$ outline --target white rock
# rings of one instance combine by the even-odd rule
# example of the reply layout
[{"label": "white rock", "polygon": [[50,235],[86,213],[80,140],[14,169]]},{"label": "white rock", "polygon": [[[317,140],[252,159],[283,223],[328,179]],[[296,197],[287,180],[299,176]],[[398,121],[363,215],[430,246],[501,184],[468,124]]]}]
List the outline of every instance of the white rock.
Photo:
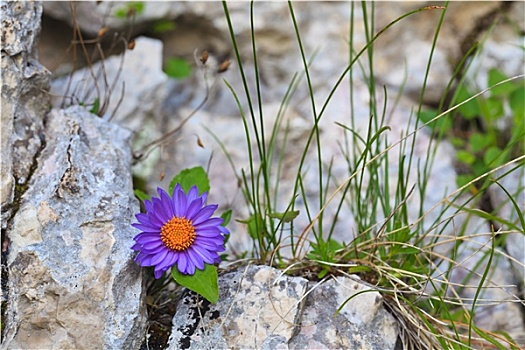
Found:
[{"label": "white rock", "polygon": [[[370,288],[344,277],[334,278],[319,284],[312,283],[301,277],[290,277],[271,267],[249,265],[224,274],[219,277],[219,300],[217,304],[211,305],[205,301],[197,302],[195,294],[187,294],[180,302],[173,320],[173,327],[168,349],[252,348],[271,349],[341,348],[380,349],[394,349],[398,334],[397,326],[393,317],[383,308],[380,294],[372,291],[353,297],[357,293]],[[337,308],[350,298],[338,315],[334,316]]]},{"label": "white rock", "polygon": [[142,340],[145,323],[141,270],[133,260],[133,237],[136,232],[131,226],[133,214],[139,211],[138,201],[133,197],[130,169],[131,165],[130,132],[90,114],[79,106],[66,110],[52,110],[48,116],[44,133],[46,145],[38,159],[38,164],[13,220],[14,225],[6,231],[10,241],[7,265],[10,273],[7,283],[9,289],[4,336],[4,347],[13,348],[138,349]]},{"label": "white rock", "polygon": [[42,3],[33,1],[27,1],[21,2],[7,1],[0,4],[0,11],[2,23],[1,30],[2,43],[1,76],[2,85],[1,94],[1,121],[0,194],[2,210],[2,228],[6,226],[10,213],[6,206],[13,200],[13,191],[15,183],[23,186],[29,177],[35,154],[39,151],[41,144],[39,134],[43,127],[42,123],[44,115],[48,108],[49,99],[45,92],[48,85],[49,72],[36,61],[36,45],[38,36],[40,32],[40,18],[42,14]]}]

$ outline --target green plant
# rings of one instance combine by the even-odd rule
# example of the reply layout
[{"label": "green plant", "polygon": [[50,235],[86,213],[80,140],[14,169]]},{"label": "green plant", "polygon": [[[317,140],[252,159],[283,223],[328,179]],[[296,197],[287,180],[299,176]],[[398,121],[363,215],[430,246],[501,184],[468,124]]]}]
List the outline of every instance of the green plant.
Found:
[{"label": "green plant", "polygon": [[[477,147],[473,163],[479,156],[484,167],[450,193],[443,193],[443,199],[437,203],[424,203],[439,141],[430,139],[425,157],[416,157],[414,147],[422,129],[430,127],[440,136],[446,135],[454,127],[452,115],[481,102],[483,93],[469,94],[466,99],[458,99],[444,112],[423,112],[423,98],[434,51],[447,5],[421,8],[401,16],[376,33],[374,27],[375,4],[362,2],[361,9],[367,44],[359,51],[353,51],[354,23],[351,19],[349,37],[349,63],[335,79],[333,86],[323,103],[317,104],[315,83],[309,69],[315,64],[315,55],[306,53],[292,3],[288,3],[290,15],[302,61],[303,72],[294,74],[282,99],[281,106],[271,130],[265,129],[262,95],[257,59],[257,44],[253,27],[255,6],[252,1],[250,8],[251,37],[254,82],[248,80],[238,46],[227,3],[222,2],[244,88],[243,97],[227,83],[239,108],[246,135],[246,144],[250,161],[249,168],[238,172],[226,148],[221,144],[237,175],[250,211],[249,217],[240,219],[253,241],[252,257],[263,263],[269,263],[286,268],[288,272],[300,274],[307,270],[316,272],[319,279],[331,274],[357,273],[382,293],[391,312],[403,320],[405,348],[475,348],[488,342],[496,346],[515,345],[512,340],[480,329],[472,323],[478,301],[483,302],[481,294],[490,279],[489,272],[490,262],[498,255],[495,232],[485,233],[491,243],[478,264],[469,274],[479,278],[473,303],[469,306],[464,303],[449,278],[453,268],[462,267],[462,262],[457,259],[466,243],[475,244],[477,236],[467,231],[467,222],[473,216],[502,221],[494,214],[473,208],[497,171],[508,169],[513,172],[522,165],[525,157],[512,151],[520,142],[521,131],[512,132],[511,142],[501,145],[476,136],[462,147]],[[405,131],[399,140],[391,142],[390,128],[385,122],[387,118],[387,90],[378,88],[373,72],[374,41],[387,30],[409,16],[428,10],[441,10],[442,14],[437,24],[420,99],[411,129]],[[283,119],[294,94],[301,85],[305,85],[309,91],[312,128],[304,141],[299,160],[288,172],[293,171],[295,182],[291,195],[283,198],[279,185],[290,129]],[[323,159],[320,125],[335,92],[346,79],[349,85],[350,119],[338,125],[346,132],[340,147],[348,166],[348,176],[342,179],[333,175],[333,160]],[[359,68],[363,71],[370,98],[368,127],[365,133],[357,131],[353,110],[353,70]],[[511,79],[489,89],[493,102],[483,102],[487,112],[499,110],[499,99],[512,101],[514,112],[523,110],[519,100],[520,87]],[[356,233],[347,242],[334,239],[339,217],[349,213],[355,220],[355,227],[346,229]],[[308,197],[305,177],[315,173],[317,199],[313,201]],[[297,215],[305,215],[310,223],[305,227],[296,227]],[[454,244],[448,256],[444,256],[436,249],[449,243]],[[472,185],[481,181],[485,183],[476,193],[468,192]],[[492,72],[488,83],[500,82],[501,74]],[[503,154],[500,160],[492,149],[496,144]],[[315,166],[305,167],[307,157],[313,157]],[[352,20],[357,4],[353,2],[349,4]],[[415,208],[408,205],[415,196],[420,204]],[[457,152],[460,159],[473,160],[463,153]],[[435,276],[445,264],[449,264],[444,273]],[[464,218],[459,228],[454,227],[455,221]],[[384,105],[378,105],[379,94],[383,95]],[[248,87],[251,82],[255,87],[255,95]],[[326,215],[327,209],[333,209],[331,216]],[[503,89],[504,84],[517,86]],[[476,270],[485,265],[481,273]],[[396,182],[388,181],[395,176]]]}]

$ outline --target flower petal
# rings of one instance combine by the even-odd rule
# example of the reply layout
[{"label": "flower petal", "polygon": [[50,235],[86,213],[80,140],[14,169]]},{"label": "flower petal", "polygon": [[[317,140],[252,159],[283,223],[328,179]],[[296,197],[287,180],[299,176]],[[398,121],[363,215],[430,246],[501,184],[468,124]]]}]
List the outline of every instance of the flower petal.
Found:
[{"label": "flower petal", "polygon": [[189,204],[185,214],[186,215],[184,216],[190,220],[200,211],[203,205],[202,200],[199,198],[194,200]]},{"label": "flower petal", "polygon": [[134,239],[137,242],[142,243],[154,240],[160,240],[160,233],[158,232],[150,233],[152,232],[142,232],[135,236]]},{"label": "flower petal", "polygon": [[196,228],[199,229],[203,228],[202,229],[210,227],[217,228],[225,221],[222,218],[218,217],[213,217],[215,218],[210,218],[205,221],[198,223],[193,223]]},{"label": "flower petal", "polygon": [[167,248],[159,252],[154,255],[150,262],[151,265],[157,265],[166,257],[168,250]]},{"label": "flower petal", "polygon": [[202,257],[192,249],[190,247],[188,250],[187,248],[187,253],[188,257],[191,262],[191,266],[192,265],[202,270],[204,269],[204,262]]},{"label": "flower petal", "polygon": [[187,255],[184,253],[186,252],[180,252],[179,255],[177,265],[178,271],[184,274],[187,274],[187,270],[188,260]]},{"label": "flower petal", "polygon": [[179,218],[185,216],[185,215],[187,208],[187,200],[186,196],[180,186],[178,184],[174,190],[173,199],[174,215]]},{"label": "flower petal", "polygon": [[203,248],[197,245],[192,245],[194,246],[188,248],[193,250],[195,254],[198,254],[202,259],[205,263],[212,264],[215,256],[217,254],[214,254]]},{"label": "flower petal", "polygon": [[161,201],[163,213],[165,218],[171,219],[174,215],[174,212],[173,203],[169,195],[163,190],[159,187],[157,190],[159,194]]},{"label": "flower petal", "polygon": [[194,217],[188,218],[188,219],[192,220],[194,226],[195,226],[209,219],[218,206],[216,205],[210,205],[202,208]]},{"label": "flower petal", "polygon": [[189,203],[193,201],[198,198],[199,198],[198,193],[198,189],[196,185],[192,186],[188,192],[187,197],[188,204]]}]

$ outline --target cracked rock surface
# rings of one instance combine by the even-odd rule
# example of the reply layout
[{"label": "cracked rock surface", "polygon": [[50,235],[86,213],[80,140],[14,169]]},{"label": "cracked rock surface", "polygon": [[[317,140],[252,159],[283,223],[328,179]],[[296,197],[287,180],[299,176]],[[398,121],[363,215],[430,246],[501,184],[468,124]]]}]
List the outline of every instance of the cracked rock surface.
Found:
[{"label": "cracked rock surface", "polygon": [[133,233],[131,225],[132,214],[138,211],[138,201],[133,197],[130,170],[130,132],[90,114],[79,106],[64,110],[53,110],[47,116],[44,133],[46,142],[38,160],[38,164],[7,233],[10,240],[7,267],[9,271],[7,308],[3,344],[7,348],[137,349],[142,338],[145,314],[142,302],[142,288],[141,269],[133,262],[131,249]]},{"label": "cracked rock surface", "polygon": [[[187,293],[181,300],[173,320],[173,327],[168,349],[209,349],[220,348],[239,349],[246,348],[269,349],[319,349],[324,348],[375,349],[380,350],[394,349],[397,341],[398,331],[396,322],[383,306],[383,300],[379,292],[371,291],[357,295],[355,294],[370,289],[364,285],[347,277],[335,277],[321,283],[311,282],[303,278],[284,275],[279,270],[266,266],[248,265],[219,276],[220,301],[213,305],[191,293]],[[334,317],[337,309],[345,303],[339,313]]]}]

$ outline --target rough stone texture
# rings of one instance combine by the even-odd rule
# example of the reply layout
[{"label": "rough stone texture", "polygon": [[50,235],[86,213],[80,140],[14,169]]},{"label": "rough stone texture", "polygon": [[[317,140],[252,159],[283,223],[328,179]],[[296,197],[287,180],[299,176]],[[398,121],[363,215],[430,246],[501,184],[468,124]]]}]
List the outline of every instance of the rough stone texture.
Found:
[{"label": "rough stone texture", "polygon": [[29,178],[35,154],[39,151],[41,144],[40,134],[43,127],[43,117],[49,106],[49,99],[45,91],[48,85],[49,74],[45,68],[40,65],[36,59],[36,44],[40,29],[40,19],[42,12],[42,6],[40,2],[30,1],[5,1],[0,4],[0,16],[2,20],[1,39],[1,78],[2,82],[1,99],[1,121],[0,194],[2,210],[2,227],[4,228],[10,212],[5,206],[11,202],[15,183],[23,186]]},{"label": "rough stone texture", "polygon": [[[383,306],[383,299],[380,294],[361,283],[346,277],[335,277],[321,284],[312,286],[314,290],[307,296],[298,334],[289,342],[289,349],[395,349],[398,333],[397,323],[391,314],[389,314]],[[345,301],[346,303],[338,315],[334,317],[336,311]],[[363,293],[356,296],[357,293]]]},{"label": "rough stone texture", "polygon": [[45,146],[37,160],[38,166],[22,199],[12,225],[7,231],[10,241],[7,265],[9,270],[9,299],[6,312],[6,322],[3,341],[6,348],[137,349],[142,339],[146,310],[142,302],[142,272],[132,259],[133,229],[130,225],[139,206],[133,195],[130,171],[130,132],[90,114],[80,107],[73,107],[67,110],[52,110],[47,117],[44,130]]},{"label": "rough stone texture", "polygon": [[[334,278],[318,284],[309,282],[301,277],[290,277],[271,267],[250,265],[219,276],[220,296],[216,306],[202,301],[198,302],[194,294],[186,294],[179,305],[173,320],[173,328],[168,349],[203,349],[224,348],[239,349],[250,348],[265,349],[350,348],[386,350],[394,348],[398,334],[396,323],[393,318],[382,306],[382,299],[379,293],[373,292],[364,293],[347,300],[357,293],[369,288],[346,277]],[[348,300],[338,315],[334,316],[337,308]]]}]

